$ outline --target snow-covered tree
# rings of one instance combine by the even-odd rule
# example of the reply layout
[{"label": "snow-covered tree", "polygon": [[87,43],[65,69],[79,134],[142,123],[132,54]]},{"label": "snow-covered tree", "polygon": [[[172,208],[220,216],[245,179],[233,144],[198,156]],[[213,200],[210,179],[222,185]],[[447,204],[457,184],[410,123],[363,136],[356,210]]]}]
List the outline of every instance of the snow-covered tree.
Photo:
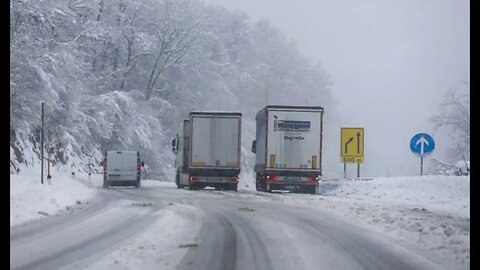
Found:
[{"label": "snow-covered tree", "polygon": [[448,161],[454,165],[459,160],[463,160],[465,164],[468,164],[470,157],[470,100],[469,85],[467,82],[461,81],[462,85],[459,88],[451,89],[445,94],[443,102],[440,105],[438,114],[433,117],[432,119],[436,129],[443,129],[448,132],[451,145],[449,146]]},{"label": "snow-covered tree", "polygon": [[[174,162],[169,143],[181,122],[191,110],[222,110],[241,111],[244,116],[244,145],[248,150],[254,135],[254,114],[267,104],[318,105],[333,108],[328,77],[322,67],[301,55],[294,43],[266,21],[252,22],[245,13],[238,11],[232,12],[220,7],[209,6],[195,0],[21,0],[11,0],[10,5],[10,42],[11,156],[11,171],[34,164],[24,153],[33,152],[37,161],[39,156],[40,100],[46,101],[46,127],[49,153],[53,156],[55,166],[88,170],[86,165],[92,158],[98,164],[104,151],[115,149],[141,150],[142,159],[150,166],[152,178],[168,177],[163,168]],[[245,162],[253,162],[250,156]]]}]

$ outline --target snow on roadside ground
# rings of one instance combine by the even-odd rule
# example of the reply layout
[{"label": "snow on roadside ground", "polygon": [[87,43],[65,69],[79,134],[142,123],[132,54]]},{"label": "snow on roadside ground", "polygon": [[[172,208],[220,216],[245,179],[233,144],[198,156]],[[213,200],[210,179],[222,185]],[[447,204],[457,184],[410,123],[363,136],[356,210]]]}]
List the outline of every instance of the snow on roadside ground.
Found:
[{"label": "snow on roadside ground", "polygon": [[385,205],[401,205],[412,208],[424,208],[429,211],[452,215],[467,218],[470,216],[470,180],[465,176],[461,177],[455,176],[424,176],[420,177],[393,177],[375,178],[369,181],[353,180],[338,180],[337,184],[337,188],[322,192],[323,195],[334,195],[340,197],[346,197],[360,199],[363,201],[369,201],[373,203],[381,203]]},{"label": "snow on roadside ground", "polygon": [[155,180],[150,180],[146,179],[141,181],[143,182],[141,183],[142,187],[172,187],[176,185],[172,182],[170,182]]},{"label": "snow on roadside ground", "polygon": [[[43,185],[41,184],[39,175],[31,174],[10,175],[10,226],[14,226],[28,221],[37,219],[54,214],[58,211],[64,209],[69,206],[84,202],[96,193],[95,189],[87,188],[88,180],[88,175],[74,176],[65,173],[63,174],[57,174],[48,181],[45,176]],[[94,174],[93,177],[99,177]]]},{"label": "snow on roadside ground", "polygon": [[469,217],[470,201],[469,177],[461,176],[425,176],[421,177],[405,177],[375,178],[369,181],[351,180],[323,181],[318,195],[292,194],[269,194],[275,199],[291,204],[314,207],[322,210],[326,210],[343,217],[348,221],[385,237],[425,255],[438,262],[447,265],[453,264],[451,269],[470,269],[470,221]]},{"label": "snow on roadside ground", "polygon": [[[202,217],[198,210],[191,206],[183,205],[172,203],[173,204],[161,209],[155,213],[158,218],[152,225],[138,236],[122,244],[121,248],[115,249],[110,253],[105,255],[102,259],[84,269],[166,269],[164,270],[174,269],[190,248],[196,248],[196,237],[200,229]],[[173,185],[171,183],[159,182],[154,184],[153,181],[148,181],[146,185],[157,186]]]}]

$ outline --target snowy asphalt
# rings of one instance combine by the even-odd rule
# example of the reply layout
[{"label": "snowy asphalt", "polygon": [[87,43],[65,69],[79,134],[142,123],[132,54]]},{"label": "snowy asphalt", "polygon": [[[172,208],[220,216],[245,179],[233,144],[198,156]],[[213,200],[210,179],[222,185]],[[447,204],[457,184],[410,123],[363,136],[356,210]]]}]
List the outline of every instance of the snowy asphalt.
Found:
[{"label": "snowy asphalt", "polygon": [[[352,224],[319,209],[289,205],[266,199],[261,192],[256,195],[212,190],[198,191],[180,190],[170,186],[152,186],[139,189],[115,188],[99,191],[97,196],[87,205],[76,206],[75,211],[66,211],[55,216],[11,228],[10,243],[10,269],[81,269],[101,259],[107,254],[119,247],[128,239],[134,238],[153,225],[157,216],[153,214],[173,205],[189,205],[190,213],[181,213],[192,222],[199,222],[195,214],[200,211],[203,216],[195,243],[180,249],[185,252],[175,266],[176,269],[369,269],[442,269],[440,265],[435,264],[417,253],[380,238],[373,233],[359,228]],[[164,269],[159,264],[158,269]]]}]

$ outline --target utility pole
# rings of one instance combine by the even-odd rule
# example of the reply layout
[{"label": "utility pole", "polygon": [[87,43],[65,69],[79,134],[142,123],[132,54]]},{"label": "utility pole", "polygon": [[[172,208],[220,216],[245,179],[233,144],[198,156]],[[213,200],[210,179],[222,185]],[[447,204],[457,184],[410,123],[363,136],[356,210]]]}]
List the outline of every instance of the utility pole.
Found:
[{"label": "utility pole", "polygon": [[41,182],[43,185],[43,173],[44,167],[43,169],[44,159],[44,103],[42,100],[41,105],[41,121],[42,125],[41,134]]}]

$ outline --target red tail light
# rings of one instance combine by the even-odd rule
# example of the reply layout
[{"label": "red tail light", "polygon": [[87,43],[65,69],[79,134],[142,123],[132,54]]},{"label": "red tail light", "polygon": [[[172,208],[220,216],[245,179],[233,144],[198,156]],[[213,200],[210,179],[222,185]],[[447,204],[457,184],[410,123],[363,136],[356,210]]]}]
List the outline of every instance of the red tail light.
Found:
[{"label": "red tail light", "polygon": [[137,164],[137,171],[141,171],[141,164]]},{"label": "red tail light", "polygon": [[190,177],[190,181],[193,182],[200,181],[200,178],[196,177]]},{"label": "red tail light", "polygon": [[234,183],[238,183],[239,182],[239,178],[235,177],[237,178],[231,178],[227,181]]},{"label": "red tail light", "polygon": [[321,177],[309,177],[308,180],[310,182],[318,182],[320,178]]},{"label": "red tail light", "polygon": [[103,168],[105,172],[107,169],[107,163],[105,163],[107,162],[103,163]]},{"label": "red tail light", "polygon": [[265,179],[267,179],[267,181],[277,181],[277,176],[271,176],[267,175],[266,177],[265,175]]}]

